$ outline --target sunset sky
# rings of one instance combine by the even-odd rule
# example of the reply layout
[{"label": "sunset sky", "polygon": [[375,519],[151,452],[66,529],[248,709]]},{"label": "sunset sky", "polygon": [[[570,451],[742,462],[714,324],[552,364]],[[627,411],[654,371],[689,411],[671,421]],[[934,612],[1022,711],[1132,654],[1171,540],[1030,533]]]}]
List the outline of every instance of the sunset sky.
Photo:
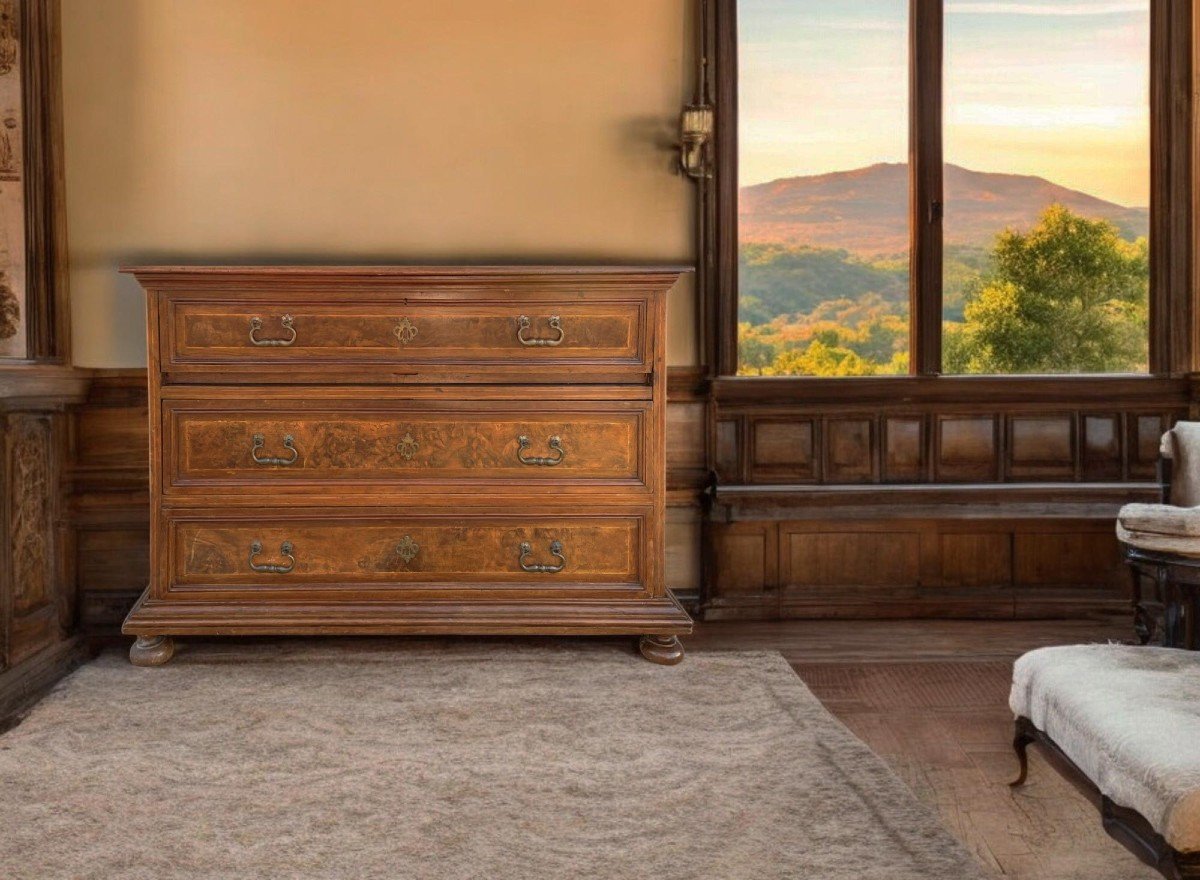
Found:
[{"label": "sunset sky", "polygon": [[[946,0],[945,91],[945,160],[975,170],[1037,175],[1124,205],[1146,206],[1149,186],[1149,0]],[[741,184],[905,160],[907,140],[907,0],[739,0],[739,159]]]}]

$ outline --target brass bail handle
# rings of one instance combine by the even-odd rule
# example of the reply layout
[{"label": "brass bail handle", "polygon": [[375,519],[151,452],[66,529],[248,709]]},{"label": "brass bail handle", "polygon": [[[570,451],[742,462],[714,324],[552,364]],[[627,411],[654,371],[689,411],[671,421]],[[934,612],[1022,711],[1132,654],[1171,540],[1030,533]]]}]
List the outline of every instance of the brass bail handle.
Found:
[{"label": "brass bail handle", "polygon": [[549,438],[547,445],[553,454],[549,456],[528,456],[524,453],[532,445],[529,436],[521,435],[518,439],[517,459],[523,464],[531,466],[554,466],[562,462],[565,457],[565,452],[560,436],[553,436]]},{"label": "brass bail handle", "polygon": [[286,313],[279,322],[289,335],[283,338],[259,338],[257,334],[262,330],[263,322],[261,318],[256,316],[250,319],[249,339],[255,346],[290,346],[297,340],[297,332],[293,325],[294,319],[292,315]]},{"label": "brass bail handle", "polygon": [[566,562],[561,541],[555,539],[549,546],[550,553],[560,561],[556,564],[527,563],[526,559],[532,554],[532,545],[528,542],[521,542],[519,549],[519,564],[524,571],[535,573],[555,573],[560,572],[565,568]]},{"label": "brass bail handle", "polygon": [[562,343],[565,337],[560,316],[551,316],[548,320],[548,325],[557,335],[553,337],[530,337],[525,334],[531,327],[531,320],[528,316],[522,315],[517,318],[517,339],[524,346],[556,346]]},{"label": "brass bail handle", "polygon": [[257,572],[284,574],[292,571],[296,562],[293,552],[293,545],[291,541],[285,541],[281,544],[280,553],[287,561],[286,563],[255,563],[255,557],[262,552],[262,542],[257,540],[251,544],[248,558],[250,568]]},{"label": "brass bail handle", "polygon": [[280,457],[268,455],[259,456],[259,451],[265,446],[265,435],[258,433],[252,437],[252,445],[251,456],[254,462],[261,465],[272,465],[287,466],[295,463],[298,459],[298,451],[295,447],[293,435],[286,435],[283,439],[283,445],[290,453],[290,457]]}]

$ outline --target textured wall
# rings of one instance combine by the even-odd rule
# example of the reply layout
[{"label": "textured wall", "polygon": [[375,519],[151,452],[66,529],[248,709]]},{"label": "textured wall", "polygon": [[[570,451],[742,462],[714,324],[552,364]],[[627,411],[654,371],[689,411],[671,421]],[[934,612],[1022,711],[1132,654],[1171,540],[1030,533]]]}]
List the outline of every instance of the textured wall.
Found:
[{"label": "textured wall", "polygon": [[[689,85],[687,0],[251,0],[62,0],[67,187],[75,357],[84,366],[136,366],[145,363],[143,309],[137,284],[115,273],[122,261],[519,261],[692,261],[692,187],[672,171],[668,144]],[[692,284],[684,282],[672,297],[670,362],[692,363],[695,350]]]}]

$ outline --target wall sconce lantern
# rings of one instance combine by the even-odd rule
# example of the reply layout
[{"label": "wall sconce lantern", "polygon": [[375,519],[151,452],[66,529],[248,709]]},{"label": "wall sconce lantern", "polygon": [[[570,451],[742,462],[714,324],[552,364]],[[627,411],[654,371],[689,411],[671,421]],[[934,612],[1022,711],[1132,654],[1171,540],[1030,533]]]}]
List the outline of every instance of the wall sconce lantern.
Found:
[{"label": "wall sconce lantern", "polygon": [[683,109],[680,120],[680,167],[683,173],[694,179],[712,178],[711,142],[714,129],[714,115],[713,106],[706,104],[687,104]]}]

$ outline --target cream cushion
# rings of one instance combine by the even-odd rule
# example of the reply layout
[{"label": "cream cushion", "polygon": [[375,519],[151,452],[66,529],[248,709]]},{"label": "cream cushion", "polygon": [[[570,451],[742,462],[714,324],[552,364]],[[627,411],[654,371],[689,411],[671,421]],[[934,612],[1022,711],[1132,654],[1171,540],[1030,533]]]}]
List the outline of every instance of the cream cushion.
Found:
[{"label": "cream cushion", "polygon": [[1171,480],[1171,496],[1169,500],[1173,505],[1184,507],[1200,506],[1200,422],[1179,422],[1167,433],[1171,439],[1171,457],[1173,464]]},{"label": "cream cushion", "polygon": [[1016,715],[1026,718],[1047,734],[1113,803],[1138,811],[1178,852],[1200,852],[1200,652],[1166,648],[1118,645],[1082,645],[1037,649],[1022,656],[1015,662],[1009,706]]},{"label": "cream cushion", "polygon": [[1117,536],[1120,541],[1140,549],[1189,556],[1200,556],[1200,507],[1179,507],[1171,505],[1134,503],[1125,505],[1119,511],[1117,521]]}]

